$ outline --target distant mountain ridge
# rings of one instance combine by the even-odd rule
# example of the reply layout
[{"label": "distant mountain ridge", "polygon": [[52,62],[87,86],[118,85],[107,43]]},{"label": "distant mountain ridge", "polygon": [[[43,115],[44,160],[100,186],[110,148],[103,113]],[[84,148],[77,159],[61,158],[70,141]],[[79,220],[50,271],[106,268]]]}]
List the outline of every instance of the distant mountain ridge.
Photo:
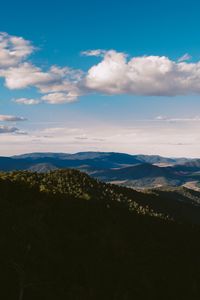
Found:
[{"label": "distant mountain ridge", "polygon": [[139,163],[143,162],[152,163],[150,164],[163,163],[170,163],[174,164],[183,163],[190,161],[194,160],[193,159],[183,158],[172,158],[164,157],[157,155],[147,155],[139,154],[133,155],[124,153],[112,152],[97,152],[89,151],[87,152],[79,152],[72,154],[66,153],[40,152],[30,153],[19,155],[11,156],[11,158],[18,159],[32,159],[32,160],[44,158],[50,158],[68,160],[78,160],[99,159],[105,159],[120,160],[124,162],[131,162],[134,160]]},{"label": "distant mountain ridge", "polygon": [[178,186],[182,185],[185,181],[185,177],[173,171],[173,168],[169,167],[160,167],[147,163],[144,163],[137,165],[118,169],[106,170],[99,172],[97,171],[93,176],[101,180],[108,182],[119,183],[122,185],[132,187],[130,186],[139,187],[157,187],[165,185],[166,186]]},{"label": "distant mountain ridge", "polygon": [[106,182],[114,183],[130,187],[139,188],[151,188],[163,186],[180,186],[188,183],[189,182],[200,182],[200,159],[174,158],[168,158],[156,155],[133,155],[124,153],[108,152],[79,152],[74,154],[64,153],[42,153],[38,152],[12,156],[13,157],[0,157],[0,171],[27,170],[40,173],[44,173],[58,169],[78,169],[89,174],[93,177]]}]

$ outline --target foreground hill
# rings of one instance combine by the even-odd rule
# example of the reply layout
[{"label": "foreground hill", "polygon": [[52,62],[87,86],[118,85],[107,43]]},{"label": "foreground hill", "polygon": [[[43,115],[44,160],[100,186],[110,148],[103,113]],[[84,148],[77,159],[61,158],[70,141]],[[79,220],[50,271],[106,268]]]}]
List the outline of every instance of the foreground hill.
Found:
[{"label": "foreground hill", "polygon": [[176,188],[145,190],[140,192],[132,189],[116,185],[103,183],[92,178],[86,174],[76,170],[68,169],[70,170],[58,170],[46,173],[29,172],[25,171],[0,174],[0,179],[4,181],[8,181],[14,184],[22,184],[28,188],[33,188],[43,193],[46,193],[54,195],[62,195],[89,200],[91,199],[99,201],[110,201],[118,203],[123,203],[130,211],[134,211],[140,214],[145,214],[151,216],[158,216],[165,219],[171,219],[182,222],[200,223],[200,193],[184,188]]},{"label": "foreground hill", "polygon": [[[0,275],[1,281],[0,298],[12,300],[67,300],[81,299],[85,300],[158,299],[198,299],[200,294],[199,280],[200,260],[199,226],[186,224],[180,213],[180,205],[187,211],[196,205],[196,213],[200,216],[198,206],[199,194],[187,190],[179,191],[155,191],[150,194],[140,193],[128,189],[101,183],[78,171],[56,171],[46,174],[31,173],[27,172],[2,173],[0,177],[0,255]],[[171,211],[175,201],[176,211],[178,222],[172,221],[162,213],[157,211]],[[154,209],[147,207],[147,203],[151,205]]]}]

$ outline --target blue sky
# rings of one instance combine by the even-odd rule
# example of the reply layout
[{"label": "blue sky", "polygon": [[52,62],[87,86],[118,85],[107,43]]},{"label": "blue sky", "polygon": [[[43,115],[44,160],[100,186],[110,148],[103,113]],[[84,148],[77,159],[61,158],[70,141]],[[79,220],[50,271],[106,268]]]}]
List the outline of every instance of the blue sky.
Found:
[{"label": "blue sky", "polygon": [[[200,37],[199,33],[200,23],[199,13],[200,7],[199,1],[133,1],[94,0],[78,1],[57,0],[50,3],[38,1],[9,1],[1,4],[0,19],[0,32],[5,33],[0,43],[0,155],[9,155],[20,153],[38,151],[74,152],[83,151],[119,151],[133,153],[160,154],[170,156],[183,156],[198,157],[200,153],[200,74]],[[13,36],[20,38],[22,42],[13,62]],[[6,57],[2,46],[3,41],[7,43]],[[36,103],[30,106],[30,99]],[[98,53],[90,52],[98,49]],[[26,75],[22,75],[26,67]],[[133,58],[140,58],[136,62]],[[58,88],[58,84],[63,86]]]}]

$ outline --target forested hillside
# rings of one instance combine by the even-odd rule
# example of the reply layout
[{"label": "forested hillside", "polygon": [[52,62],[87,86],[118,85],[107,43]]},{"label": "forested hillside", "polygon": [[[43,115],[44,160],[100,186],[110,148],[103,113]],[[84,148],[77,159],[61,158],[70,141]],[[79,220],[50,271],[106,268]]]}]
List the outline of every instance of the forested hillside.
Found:
[{"label": "forested hillside", "polygon": [[[150,193],[139,193],[130,189],[123,188],[99,182],[78,171],[70,170],[63,170],[43,174],[24,172],[4,173],[0,175],[0,274],[1,281],[0,299],[19,300],[75,300],[106,299],[110,300],[155,299],[198,299],[200,292],[199,280],[200,258],[199,225],[195,225],[192,218],[192,212],[186,219],[186,212],[189,208],[196,207],[196,219],[200,214],[198,209],[199,193],[192,193],[185,189],[181,191],[154,191]],[[185,213],[179,213],[180,204],[185,205]],[[177,206],[176,213],[171,215],[173,205]]]}]

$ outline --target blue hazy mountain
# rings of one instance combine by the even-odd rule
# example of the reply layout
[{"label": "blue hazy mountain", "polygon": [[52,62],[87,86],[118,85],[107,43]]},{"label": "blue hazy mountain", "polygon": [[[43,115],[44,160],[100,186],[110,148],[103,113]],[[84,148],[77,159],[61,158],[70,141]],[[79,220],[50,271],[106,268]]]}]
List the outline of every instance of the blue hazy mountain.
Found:
[{"label": "blue hazy mountain", "polygon": [[132,155],[123,153],[107,152],[79,152],[74,154],[64,153],[31,153],[13,156],[11,157],[0,157],[0,171],[28,170],[39,173],[52,171],[58,169],[67,169],[69,168],[81,170],[102,181],[121,184],[127,186],[140,188],[166,186],[180,186],[188,182],[195,181],[199,181],[200,160],[181,158],[168,158],[155,155]]}]

